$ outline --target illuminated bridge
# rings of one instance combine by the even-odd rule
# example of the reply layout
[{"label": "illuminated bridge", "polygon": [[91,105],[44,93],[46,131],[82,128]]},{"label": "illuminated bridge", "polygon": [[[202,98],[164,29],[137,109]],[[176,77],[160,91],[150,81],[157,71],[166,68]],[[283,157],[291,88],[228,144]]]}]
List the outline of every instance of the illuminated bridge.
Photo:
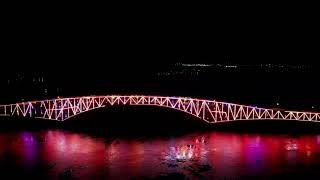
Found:
[{"label": "illuminated bridge", "polygon": [[130,96],[114,95],[108,95],[106,96],[90,96],[66,98],[62,98],[47,100],[33,101],[4,105],[0,105],[0,116],[16,116],[46,119],[52,120],[63,121],[80,114],[94,109],[119,105],[135,105],[156,106],[174,109],[190,114],[208,123],[214,123],[241,120],[289,120],[320,122],[320,113],[291,111],[271,109],[261,108],[224,102],[184,97],[174,97],[152,96],[134,95]]}]

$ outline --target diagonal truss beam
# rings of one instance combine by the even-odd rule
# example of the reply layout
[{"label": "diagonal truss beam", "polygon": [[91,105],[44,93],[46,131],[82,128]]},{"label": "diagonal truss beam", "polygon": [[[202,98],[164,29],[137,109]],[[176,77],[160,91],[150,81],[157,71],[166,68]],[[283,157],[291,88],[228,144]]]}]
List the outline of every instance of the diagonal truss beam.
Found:
[{"label": "diagonal truss beam", "polygon": [[67,98],[55,99],[39,101],[24,102],[20,103],[5,105],[0,105],[0,116],[17,116],[38,118],[63,121],[77,115],[97,108],[119,105],[136,105],[157,106],[175,109],[192,115],[208,123],[213,123],[240,120],[258,120],[262,119],[267,120],[271,120],[275,119],[320,122],[320,113],[291,111],[283,111],[242,105],[194,98],[184,97],[147,96],[139,95],[126,96],[116,95],[109,95],[107,96],[90,96]]}]

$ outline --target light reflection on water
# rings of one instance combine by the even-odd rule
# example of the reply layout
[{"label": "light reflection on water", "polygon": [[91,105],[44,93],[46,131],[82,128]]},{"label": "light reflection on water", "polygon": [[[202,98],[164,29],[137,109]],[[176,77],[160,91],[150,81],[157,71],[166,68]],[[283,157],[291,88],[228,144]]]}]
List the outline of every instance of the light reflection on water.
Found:
[{"label": "light reflection on water", "polygon": [[165,138],[148,138],[124,139],[96,137],[82,134],[56,130],[49,130],[45,131],[33,132],[0,133],[0,172],[12,169],[24,169],[55,178],[63,176],[91,179],[95,178],[126,179],[134,177],[148,177],[167,176],[177,172],[181,177],[196,178],[203,178],[226,177],[233,178],[267,176],[293,172],[302,168],[307,172],[318,171],[320,160],[320,146],[319,135],[306,135],[295,137],[284,135],[246,134],[214,132],[196,133],[179,137]]}]

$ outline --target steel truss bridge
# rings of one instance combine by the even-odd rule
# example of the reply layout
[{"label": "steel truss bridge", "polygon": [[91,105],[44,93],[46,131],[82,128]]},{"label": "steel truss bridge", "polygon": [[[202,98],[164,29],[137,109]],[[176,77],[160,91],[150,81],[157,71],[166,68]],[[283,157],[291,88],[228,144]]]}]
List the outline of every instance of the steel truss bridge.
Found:
[{"label": "steel truss bridge", "polygon": [[241,120],[288,120],[307,121],[320,122],[320,113],[291,111],[271,109],[262,108],[217,101],[183,97],[148,96],[140,95],[132,95],[128,96],[124,95],[109,95],[105,96],[90,96],[66,98],[60,98],[48,100],[33,101],[4,105],[0,105],[0,116],[15,116],[37,118],[61,121],[63,121],[88,111],[99,108],[118,105],[135,105],[156,106],[170,108],[184,112],[194,116],[208,123],[214,123]]}]

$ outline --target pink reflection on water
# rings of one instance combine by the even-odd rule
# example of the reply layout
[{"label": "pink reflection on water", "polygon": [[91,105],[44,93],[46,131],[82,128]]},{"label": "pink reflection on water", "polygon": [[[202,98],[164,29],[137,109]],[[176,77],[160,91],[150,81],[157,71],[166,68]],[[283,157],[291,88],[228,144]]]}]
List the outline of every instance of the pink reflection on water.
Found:
[{"label": "pink reflection on water", "polygon": [[0,133],[0,163],[11,161],[17,162],[17,166],[32,168],[41,163],[51,167],[43,170],[54,178],[58,178],[59,174],[69,170],[74,178],[95,179],[127,179],[140,176],[155,177],[160,174],[176,172],[184,174],[191,179],[202,176],[211,178],[220,177],[236,178],[246,175],[256,176],[297,171],[299,163],[307,167],[320,163],[320,144],[318,135],[306,135],[295,137],[283,135],[241,134],[233,133],[211,132],[196,134],[189,134],[181,137],[142,139],[120,139],[114,138],[105,139],[76,133],[61,131],[43,131],[39,132]]}]

